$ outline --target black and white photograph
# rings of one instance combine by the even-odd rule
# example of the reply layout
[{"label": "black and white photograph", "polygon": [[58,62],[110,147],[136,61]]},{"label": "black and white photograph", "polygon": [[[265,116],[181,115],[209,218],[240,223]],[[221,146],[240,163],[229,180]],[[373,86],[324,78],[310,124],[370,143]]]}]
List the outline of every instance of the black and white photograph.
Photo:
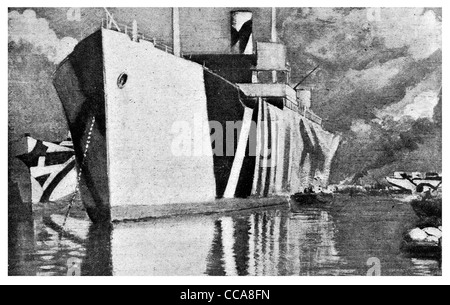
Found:
[{"label": "black and white photograph", "polygon": [[[443,110],[442,7],[396,7],[350,7],[338,1],[331,7],[282,6],[274,6],[216,7],[8,7],[7,151],[8,165],[8,277],[50,276],[63,277],[93,276],[200,277],[442,277]],[[270,296],[263,291],[251,296],[263,299]]]}]

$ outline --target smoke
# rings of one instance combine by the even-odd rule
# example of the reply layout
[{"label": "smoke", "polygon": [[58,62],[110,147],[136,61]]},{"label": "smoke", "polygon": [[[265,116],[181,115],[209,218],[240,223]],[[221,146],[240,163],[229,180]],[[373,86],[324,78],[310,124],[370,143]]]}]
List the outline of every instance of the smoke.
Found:
[{"label": "smoke", "polygon": [[372,128],[370,124],[367,124],[364,120],[360,119],[356,119],[358,120],[354,120],[352,125],[351,128],[352,132],[358,137],[365,138],[370,137]]},{"label": "smoke", "polygon": [[[428,57],[441,47],[442,43],[442,23],[434,11],[430,10],[425,11],[425,8],[404,8],[396,10],[386,9],[381,9],[380,14],[380,19],[382,22],[376,23],[375,32],[384,38],[385,43],[388,48],[396,48],[407,47],[410,53],[414,59],[423,59]],[[392,29],[396,29],[394,32]]]},{"label": "smoke", "polygon": [[286,12],[286,16],[282,26],[282,32],[287,41],[292,39],[291,45],[303,49],[310,55],[321,61],[341,65],[345,63],[350,65],[359,63],[368,56],[373,56],[376,51],[381,49],[385,50],[406,49],[408,55],[416,60],[427,58],[442,46],[442,23],[441,18],[433,9],[417,8],[362,8],[357,9],[349,8],[311,8],[309,9],[300,9],[295,13]]},{"label": "smoke", "polygon": [[390,60],[384,63],[373,62],[363,70],[350,69],[345,76],[346,80],[352,84],[357,88],[363,88],[367,90],[376,90],[381,89],[387,86],[394,77],[398,75],[406,63],[405,57],[401,57],[401,58]]},{"label": "smoke", "polygon": [[438,156],[442,148],[439,142],[441,141],[440,108],[442,104],[442,95],[440,86],[441,80],[440,71],[436,71],[414,87],[408,88],[404,98],[399,102],[388,106],[380,110],[375,110],[377,118],[370,121],[359,119],[354,120],[351,129],[356,137],[347,143],[346,153],[357,148],[361,154],[369,157],[364,160],[359,160],[359,167],[353,169],[357,173],[353,176],[352,183],[356,183],[368,175],[377,179],[377,175],[370,173],[379,169],[386,169],[378,173],[386,175],[391,173],[385,171],[410,169],[412,172],[421,169],[427,171],[439,171],[441,160]]},{"label": "smoke", "polygon": [[319,70],[307,80],[313,87],[313,110],[323,117],[326,129],[343,132],[343,140],[333,164],[332,181],[337,182],[349,177],[362,178],[381,168],[390,172],[403,168],[418,167],[426,162],[429,167],[438,167],[439,160],[424,162],[428,157],[423,153],[435,150],[439,154],[441,112],[442,26],[441,10],[422,8],[326,8],[311,8],[292,11],[287,9],[281,13],[284,18],[280,38],[288,45],[289,59],[293,68],[293,80],[299,79],[307,72],[319,64]]},{"label": "smoke", "polygon": [[409,118],[416,120],[424,118],[434,121],[434,111],[439,102],[439,94],[441,90],[441,80],[440,71],[436,71],[432,73],[425,79],[413,88],[407,88],[405,97],[399,102],[389,106],[377,112],[377,117],[383,120],[389,119],[397,122],[402,120],[406,120]]},{"label": "smoke", "polygon": [[58,64],[68,55],[72,52],[78,41],[71,37],[66,37],[59,39],[54,31],[49,26],[49,22],[43,18],[37,18],[35,11],[27,9],[21,14],[15,10],[8,13],[8,23],[9,27],[8,36],[8,44],[13,43],[19,46],[27,43],[31,45],[33,52],[44,55],[51,63]]}]

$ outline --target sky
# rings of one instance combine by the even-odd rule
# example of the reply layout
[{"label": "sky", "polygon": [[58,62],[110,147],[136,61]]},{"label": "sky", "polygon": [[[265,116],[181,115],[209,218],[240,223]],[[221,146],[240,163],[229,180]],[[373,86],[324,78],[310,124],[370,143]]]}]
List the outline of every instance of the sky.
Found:
[{"label": "sky", "polygon": [[[304,83],[313,89],[313,110],[325,120],[324,126],[327,130],[341,134],[343,139],[333,164],[332,183],[344,182],[374,183],[395,171],[441,171],[442,138],[442,10],[437,8],[281,8],[277,10],[277,28],[279,40],[287,46],[293,84],[317,66],[320,67]],[[104,14],[101,8],[70,9],[66,8],[10,8],[9,13],[8,49],[9,71],[9,142],[15,142],[23,133],[31,132],[33,136],[49,140],[63,140],[68,133],[62,108],[51,82],[51,76],[59,62],[67,56],[78,42],[97,29]],[[121,22],[136,18],[144,32],[159,37],[167,43],[171,43],[170,9],[110,9]],[[199,37],[195,24],[198,14],[204,15],[206,24],[219,15],[226,15],[219,9],[182,9],[182,24],[189,24],[183,34],[184,47],[200,49],[205,38]],[[262,29],[271,22],[259,21]],[[265,11],[256,11],[256,17],[265,15]],[[217,34],[223,29],[211,27]],[[255,35],[261,40],[268,35]]]}]

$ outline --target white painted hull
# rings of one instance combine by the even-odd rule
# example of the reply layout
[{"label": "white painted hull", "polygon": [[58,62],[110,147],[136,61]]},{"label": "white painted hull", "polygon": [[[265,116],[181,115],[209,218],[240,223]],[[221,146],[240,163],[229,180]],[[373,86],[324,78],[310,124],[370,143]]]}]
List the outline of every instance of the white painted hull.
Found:
[{"label": "white painted hull", "polygon": [[387,181],[393,186],[398,189],[403,190],[407,190],[412,192],[416,192],[417,186],[420,185],[431,185],[436,188],[442,184],[442,181],[436,180],[419,179],[415,179],[413,180],[415,184],[414,184],[410,181],[406,179],[401,178],[397,178],[387,177]]}]

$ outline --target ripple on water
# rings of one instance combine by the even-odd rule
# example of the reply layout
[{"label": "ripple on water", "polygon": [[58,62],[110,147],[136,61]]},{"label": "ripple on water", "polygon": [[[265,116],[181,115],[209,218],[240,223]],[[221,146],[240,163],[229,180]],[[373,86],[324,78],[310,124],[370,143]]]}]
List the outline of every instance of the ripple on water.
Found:
[{"label": "ripple on water", "polygon": [[41,266],[39,267],[41,270],[48,271],[53,270],[57,267],[55,266]]},{"label": "ripple on water", "polygon": [[42,256],[48,255],[52,255],[57,254],[57,250],[56,249],[54,250],[40,250],[35,253],[38,255],[44,255]]},{"label": "ripple on water", "polygon": [[55,272],[47,272],[43,273],[37,273],[37,276],[57,276],[59,275]]}]

